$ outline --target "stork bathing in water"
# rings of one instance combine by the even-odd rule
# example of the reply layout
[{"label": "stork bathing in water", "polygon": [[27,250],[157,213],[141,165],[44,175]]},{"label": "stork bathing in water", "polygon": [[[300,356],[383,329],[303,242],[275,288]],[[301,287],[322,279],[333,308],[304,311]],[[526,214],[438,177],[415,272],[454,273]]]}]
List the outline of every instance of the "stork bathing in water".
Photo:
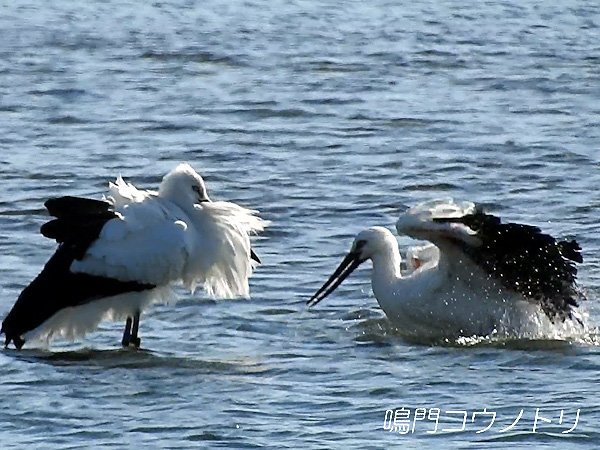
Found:
[{"label": "stork bathing in water", "polygon": [[498,217],[484,213],[471,202],[432,201],[420,204],[408,210],[396,223],[397,232],[416,239],[430,241],[428,246],[410,249],[405,271],[401,274],[401,258],[396,239],[390,231],[381,227],[368,228],[358,234],[348,254],[333,274],[307,303],[312,307],[330,294],[364,261],[372,259],[372,288],[377,301],[392,323],[405,334],[442,338],[479,335],[488,335],[501,328],[506,331],[517,330],[535,315],[546,316],[554,324],[574,319],[581,324],[576,308],[579,295],[576,285],[576,262],[582,262],[579,245],[574,241],[558,241],[533,226],[502,222]]},{"label": "stork bathing in water", "polygon": [[188,164],[182,163],[164,177],[157,192],[140,190],[120,178],[109,184],[109,194],[102,200],[71,197],[49,199],[44,205],[55,218],[42,226],[42,234],[57,241],[59,246],[42,271],[22,292],[2,324],[1,332],[6,336],[5,347],[12,341],[18,350],[29,340],[50,340],[54,335],[72,339],[95,329],[102,319],[127,320],[122,345],[139,347],[138,327],[141,312],[153,303],[170,301],[174,296],[169,285],[180,282],[193,291],[197,285],[202,285],[210,297],[227,298],[249,295],[248,279],[259,260],[250,245],[250,234],[262,231],[268,223],[256,216],[256,212],[229,202],[210,200],[203,180]]}]

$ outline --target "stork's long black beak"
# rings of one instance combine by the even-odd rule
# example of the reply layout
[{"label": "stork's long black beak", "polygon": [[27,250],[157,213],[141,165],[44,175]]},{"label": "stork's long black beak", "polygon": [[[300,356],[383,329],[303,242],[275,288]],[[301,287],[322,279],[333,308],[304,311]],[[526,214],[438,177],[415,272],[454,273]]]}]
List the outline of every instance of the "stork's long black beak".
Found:
[{"label": "stork's long black beak", "polygon": [[360,258],[360,252],[351,251],[344,259],[328,280],[325,283],[307,302],[308,306],[311,307],[317,304],[331,293],[364,261],[365,260]]}]

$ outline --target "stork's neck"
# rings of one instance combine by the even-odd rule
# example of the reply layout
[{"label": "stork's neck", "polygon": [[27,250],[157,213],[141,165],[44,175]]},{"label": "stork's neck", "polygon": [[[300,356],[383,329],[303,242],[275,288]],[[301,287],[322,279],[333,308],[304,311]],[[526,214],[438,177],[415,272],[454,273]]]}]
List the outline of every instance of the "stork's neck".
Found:
[{"label": "stork's neck", "polygon": [[391,286],[395,284],[401,277],[400,270],[401,258],[397,243],[394,238],[394,242],[387,242],[385,247],[371,257],[373,266],[372,279],[372,288],[375,295],[378,299],[390,292]]}]

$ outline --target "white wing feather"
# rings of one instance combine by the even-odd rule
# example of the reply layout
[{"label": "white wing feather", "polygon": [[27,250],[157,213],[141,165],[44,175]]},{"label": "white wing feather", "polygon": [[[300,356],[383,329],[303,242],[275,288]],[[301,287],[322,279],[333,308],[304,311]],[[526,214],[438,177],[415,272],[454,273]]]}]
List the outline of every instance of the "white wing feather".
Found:
[{"label": "white wing feather", "polygon": [[156,192],[148,190],[143,191],[138,189],[130,183],[127,182],[119,175],[114,183],[109,181],[109,196],[105,199],[117,208],[123,207],[132,203],[138,203],[142,202],[147,198],[157,196]]},{"label": "white wing feather", "polygon": [[252,272],[255,264],[251,258],[250,234],[260,232],[268,225],[268,221],[263,220],[255,215],[256,211],[250,210],[229,202],[205,202],[195,205],[194,225],[200,227],[198,235],[201,241],[196,244],[204,249],[202,259],[197,261],[191,261],[191,266],[187,270],[183,282],[192,289],[196,283],[203,282],[205,289],[210,296],[225,297],[249,296],[248,279]]},{"label": "white wing feather", "polygon": [[186,260],[191,251],[187,234],[187,224],[181,220],[183,213],[179,210],[177,216],[161,206],[161,200],[155,197],[147,196],[145,200],[115,208],[120,217],[110,220],[103,228],[99,237],[89,248],[81,261],[74,261],[70,271],[114,278],[123,281],[133,281],[160,286],[181,280]]},{"label": "white wing feather", "polygon": [[433,220],[439,218],[459,218],[471,213],[475,212],[475,205],[470,202],[455,203],[451,198],[447,200],[436,200],[421,203],[411,208],[398,219],[396,226],[398,233],[407,235],[417,239],[426,240],[436,244],[442,242],[449,237],[461,240],[472,246],[476,246],[480,244],[475,232],[466,225],[459,223],[441,223]]},{"label": "white wing feather", "polygon": [[440,255],[440,251],[438,247],[430,243],[422,246],[412,246],[406,249],[406,260],[407,272],[410,273],[419,268],[428,265],[435,265],[439,261]]},{"label": "white wing feather", "polygon": [[251,257],[250,234],[262,231],[269,223],[256,216],[256,212],[228,202],[205,202],[198,204],[187,214],[176,205],[150,191],[140,191],[119,177],[116,182],[110,184],[110,195],[105,199],[113,205],[119,217],[111,220],[103,228],[99,237],[89,248],[81,261],[75,261],[71,267],[72,271],[130,281],[159,285],[181,282],[193,291],[197,285],[203,285],[208,294],[215,297],[228,298],[249,295],[248,279],[254,267]]}]

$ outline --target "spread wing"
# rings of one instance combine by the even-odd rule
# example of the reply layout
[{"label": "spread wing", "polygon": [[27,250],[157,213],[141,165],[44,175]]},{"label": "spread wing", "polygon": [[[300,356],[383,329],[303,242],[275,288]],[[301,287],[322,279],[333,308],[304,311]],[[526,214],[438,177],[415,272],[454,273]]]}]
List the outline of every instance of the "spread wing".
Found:
[{"label": "spread wing", "polygon": [[399,233],[430,241],[441,249],[450,244],[461,251],[486,272],[502,283],[506,287],[541,305],[544,312],[552,319],[557,317],[562,320],[572,317],[572,308],[577,307],[577,300],[580,296],[576,286],[577,269],[575,263],[582,262],[581,250],[576,241],[558,241],[538,228],[533,226],[511,223],[502,223],[500,218],[483,212],[473,204],[467,202],[460,204],[449,201],[443,202],[438,201],[424,203],[412,208],[397,221],[397,229]]}]

